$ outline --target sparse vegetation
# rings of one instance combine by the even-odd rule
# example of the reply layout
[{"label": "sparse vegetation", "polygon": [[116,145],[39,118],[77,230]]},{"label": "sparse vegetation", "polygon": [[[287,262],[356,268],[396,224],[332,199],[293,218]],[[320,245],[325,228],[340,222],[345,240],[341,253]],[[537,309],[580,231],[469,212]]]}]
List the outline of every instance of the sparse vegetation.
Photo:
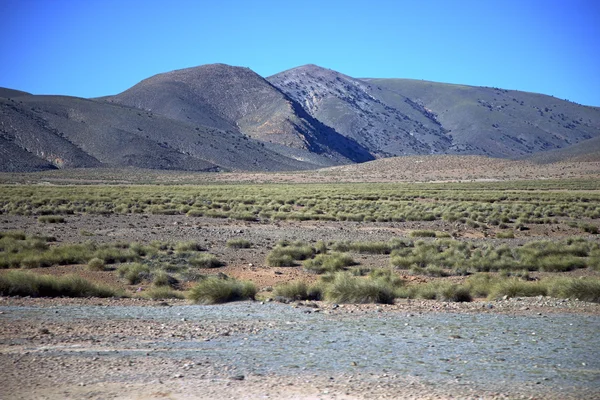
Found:
[{"label": "sparse vegetation", "polygon": [[315,258],[305,261],[303,265],[306,270],[321,274],[327,272],[335,272],[345,268],[357,264],[350,255],[342,253],[330,253],[326,254],[319,254],[315,256]]},{"label": "sparse vegetation", "polygon": [[239,281],[232,279],[221,279],[213,277],[209,277],[201,281],[194,287],[190,291],[187,298],[196,303],[203,304],[215,304],[242,300],[253,299],[257,292],[257,289],[253,283],[245,281]]},{"label": "sparse vegetation", "polygon": [[104,260],[97,258],[93,258],[88,262],[87,267],[89,270],[94,271],[103,271],[105,268],[105,264]]},{"label": "sparse vegetation", "polygon": [[43,215],[45,216],[42,216],[38,217],[38,221],[42,223],[65,223],[65,218],[61,216]]},{"label": "sparse vegetation", "polygon": [[231,239],[227,241],[226,246],[230,248],[242,249],[249,248],[253,245],[252,244],[251,242],[245,239]]},{"label": "sparse vegetation", "polygon": [[71,276],[56,277],[48,275],[42,275],[21,271],[11,271],[0,275],[0,295],[7,296],[57,297],[117,297],[123,295],[114,289],[94,284],[78,276],[71,275]]},{"label": "sparse vegetation", "polygon": [[118,275],[126,280],[128,284],[132,285],[140,283],[144,280],[150,279],[150,271],[148,266],[138,263],[133,263],[131,264],[124,264],[120,266],[117,270]]},{"label": "sparse vegetation", "polygon": [[283,242],[277,245],[267,256],[267,264],[272,267],[290,267],[296,265],[295,261],[299,261],[307,259],[313,256],[317,251],[306,243],[298,242],[293,243]]},{"label": "sparse vegetation", "polygon": [[376,303],[391,304],[396,296],[394,285],[383,280],[361,278],[346,272],[339,272],[334,275],[332,280],[325,286],[325,297],[327,301],[338,303]]},{"label": "sparse vegetation", "polygon": [[190,259],[190,264],[196,267],[203,268],[218,268],[224,265],[217,257],[211,254],[206,253],[202,253],[197,255]]},{"label": "sparse vegetation", "polygon": [[319,284],[314,285],[310,285],[302,281],[295,282],[292,282],[281,284],[275,287],[274,294],[277,297],[281,297],[290,301],[295,300],[321,300],[322,296],[322,288]]}]

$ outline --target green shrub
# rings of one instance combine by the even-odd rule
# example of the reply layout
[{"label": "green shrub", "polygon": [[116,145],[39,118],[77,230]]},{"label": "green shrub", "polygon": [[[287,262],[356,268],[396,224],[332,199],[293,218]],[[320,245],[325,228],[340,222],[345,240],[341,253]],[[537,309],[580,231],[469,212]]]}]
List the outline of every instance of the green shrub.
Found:
[{"label": "green shrub", "polygon": [[506,296],[510,298],[515,297],[525,297],[546,296],[548,293],[547,285],[540,281],[529,282],[511,278],[505,280],[501,280],[494,285],[489,293],[488,298],[493,299],[498,299]]},{"label": "green shrub", "polygon": [[16,240],[24,240],[27,238],[26,234],[22,231],[3,231],[5,232],[0,232],[0,239],[4,238],[8,238]]},{"label": "green shrub", "polygon": [[150,272],[148,266],[138,263],[133,263],[129,264],[124,264],[120,266],[117,270],[118,275],[123,278],[131,285],[137,284],[150,277]]},{"label": "green shrub", "polygon": [[274,291],[274,295],[282,297],[289,300],[320,300],[322,296],[322,290],[321,286],[317,285],[309,285],[302,281],[296,281],[282,284],[275,287]]},{"label": "green shrub", "polygon": [[180,242],[175,245],[175,251],[178,253],[183,253],[191,251],[203,251],[203,250],[202,246],[198,243],[193,241],[189,241],[185,242]]},{"label": "green shrub", "polygon": [[583,232],[586,232],[592,234],[597,234],[600,232],[599,231],[598,227],[592,224],[588,223],[581,223],[580,222],[579,227]]},{"label": "green shrub", "polygon": [[200,254],[191,258],[189,262],[193,265],[200,268],[216,268],[220,267],[224,265],[217,257],[211,254],[208,254]]},{"label": "green shrub", "polygon": [[515,236],[513,231],[508,231],[504,232],[497,232],[496,237],[500,239],[507,239],[514,238]]},{"label": "green shrub", "polygon": [[193,288],[189,291],[188,298],[192,301],[201,304],[215,304],[250,299],[254,299],[257,289],[253,283],[244,281],[239,281],[232,279],[219,279],[212,276],[201,281]]},{"label": "green shrub", "polygon": [[161,270],[157,271],[152,274],[152,282],[154,286],[159,287],[163,287],[167,286],[171,287],[177,284],[177,279],[170,275],[165,271]]},{"label": "green shrub", "polygon": [[449,286],[441,288],[439,298],[444,301],[459,302],[468,302],[472,301],[472,296],[469,289],[466,287],[458,285],[449,285]]},{"label": "green shrub", "polygon": [[332,282],[325,287],[325,297],[328,301],[338,303],[375,303],[392,304],[395,297],[394,288],[391,284],[378,280],[373,280],[356,277],[348,273],[340,272],[335,274]]},{"label": "green shrub", "polygon": [[357,264],[348,254],[338,253],[332,253],[330,254],[318,254],[315,258],[305,261],[303,265],[306,270],[321,274],[327,272],[335,272],[349,266]]},{"label": "green shrub", "polygon": [[104,271],[105,269],[105,265],[104,260],[97,258],[93,258],[88,262],[87,267],[87,269],[91,271]]},{"label": "green shrub", "polygon": [[548,281],[549,291],[549,295],[560,298],[566,298],[577,299],[584,301],[600,303],[600,280],[596,278],[574,279],[576,278],[565,278],[561,279],[553,279]]},{"label": "green shrub", "polygon": [[272,251],[272,252],[268,254],[266,261],[268,266],[273,267],[291,267],[296,265],[294,260],[291,255],[287,254],[281,254],[277,252]]},{"label": "green shrub", "polygon": [[415,230],[410,233],[411,238],[412,237],[436,237],[436,233],[435,231],[427,230]]},{"label": "green shrub", "polygon": [[250,248],[252,244],[251,243],[251,242],[245,239],[232,239],[227,241],[226,246],[230,248],[242,249],[243,248]]},{"label": "green shrub", "polygon": [[122,295],[119,292],[111,288],[94,284],[80,277],[71,275],[59,277],[55,277],[50,275],[39,275],[27,272],[19,271],[11,271],[0,276],[0,295],[9,296],[55,297],[114,297]]},{"label": "green shrub", "polygon": [[38,217],[38,221],[42,223],[63,223],[65,222],[65,218],[61,216],[46,215]]},{"label": "green shrub", "polygon": [[294,266],[296,260],[304,260],[313,256],[315,252],[315,249],[302,243],[291,244],[291,245],[284,242],[276,246],[267,256],[267,265],[274,267],[285,267]]},{"label": "green shrub", "polygon": [[369,277],[371,280],[380,281],[393,285],[395,287],[399,287],[405,284],[404,280],[401,278],[390,269],[388,268],[377,268],[369,271]]}]

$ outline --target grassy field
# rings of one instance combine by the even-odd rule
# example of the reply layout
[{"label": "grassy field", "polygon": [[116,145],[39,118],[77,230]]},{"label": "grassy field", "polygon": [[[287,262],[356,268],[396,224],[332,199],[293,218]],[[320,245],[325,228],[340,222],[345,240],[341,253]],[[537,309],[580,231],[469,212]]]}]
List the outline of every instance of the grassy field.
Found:
[{"label": "grassy field", "polygon": [[151,214],[200,216],[250,221],[296,220],[390,222],[443,220],[477,226],[483,224],[519,229],[528,224],[555,224],[558,218],[566,219],[580,227],[583,232],[597,233],[597,228],[585,221],[600,219],[600,183],[593,181],[565,182],[530,181],[507,183],[386,184],[347,184],[327,185],[315,184],[293,185],[234,185],[170,186],[156,185],[132,186],[0,186],[0,213],[18,215],[39,215],[41,223],[61,223],[59,216],[78,213],[109,214],[147,213]]},{"label": "grassy field", "polygon": [[[313,221],[317,224],[365,224],[442,223],[434,229],[412,229],[402,237],[391,236],[389,241],[281,241],[262,250],[246,238],[228,239],[223,247],[230,252],[249,251],[263,253],[263,268],[297,268],[314,275],[312,283],[296,282],[277,288],[271,294],[293,298],[315,298],[338,302],[391,302],[396,298],[432,298],[440,300],[467,301],[477,297],[540,294],[562,297],[581,296],[598,302],[598,273],[600,269],[600,246],[597,236],[600,224],[600,181],[547,181],[422,184],[325,184],[117,185],[5,185],[0,188],[0,215],[34,217],[40,226],[69,226],[69,216],[87,214],[108,216],[140,214],[183,217],[192,221],[200,217],[216,226],[232,221],[276,227],[281,222]],[[165,240],[146,243],[123,242],[98,244],[91,240],[79,243],[56,243],[52,237],[2,231],[0,235],[0,269],[32,269],[75,264],[86,265],[88,271],[112,273],[127,285],[147,285],[145,295],[152,298],[187,297],[197,302],[208,303],[253,297],[261,290],[243,281],[231,280],[219,271],[229,263],[206,251],[200,243],[193,241],[174,242]],[[550,226],[549,231],[569,229],[572,234],[553,237],[529,237],[525,243],[514,238],[538,225]],[[24,293],[23,283],[29,275],[10,275],[2,288],[2,294]],[[585,286],[559,274],[577,270],[591,271]],[[479,242],[455,238],[456,226],[481,233]],[[428,283],[418,288],[399,276],[421,276]],[[376,268],[363,265],[365,257],[378,257],[384,264]],[[533,282],[530,273],[556,274]],[[53,288],[68,287],[61,283],[51,283]],[[460,281],[442,281],[449,277],[460,277]],[[20,286],[13,288],[10,284],[18,281]],[[32,288],[32,296],[41,292]]]}]

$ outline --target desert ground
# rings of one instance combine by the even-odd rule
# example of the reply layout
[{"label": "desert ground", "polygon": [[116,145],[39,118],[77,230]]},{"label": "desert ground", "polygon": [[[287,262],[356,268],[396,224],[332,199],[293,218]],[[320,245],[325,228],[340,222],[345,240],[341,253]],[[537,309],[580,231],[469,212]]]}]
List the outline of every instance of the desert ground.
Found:
[{"label": "desert ground", "polygon": [[[75,275],[114,291],[115,297],[11,295],[5,285],[0,300],[0,399],[183,399],[244,398],[248,399],[507,398],[591,399],[600,397],[600,361],[599,246],[600,186],[584,172],[568,180],[552,174],[551,179],[507,180],[493,174],[472,176],[475,182],[457,183],[459,173],[433,175],[434,168],[423,168],[418,180],[431,183],[391,183],[393,175],[357,185],[356,172],[338,168],[326,173],[260,175],[220,174],[216,178],[187,174],[117,173],[105,170],[68,174],[3,174],[0,195],[3,269],[0,278],[19,272],[55,278]],[[204,297],[189,296],[202,282],[208,280],[252,283],[256,291],[246,300],[207,305]],[[362,283],[386,292],[350,300],[336,292],[339,279],[363,289]],[[319,293],[318,297],[287,295],[282,285],[301,282]],[[305,252],[296,258],[273,257],[278,250],[284,255],[293,250]],[[153,181],[139,187],[131,183],[141,175]],[[102,258],[100,267],[92,268],[91,258]],[[79,253],[65,258],[67,248]],[[201,263],[208,254],[215,263]],[[136,264],[140,273],[128,275]],[[248,185],[248,180],[271,183]]]}]

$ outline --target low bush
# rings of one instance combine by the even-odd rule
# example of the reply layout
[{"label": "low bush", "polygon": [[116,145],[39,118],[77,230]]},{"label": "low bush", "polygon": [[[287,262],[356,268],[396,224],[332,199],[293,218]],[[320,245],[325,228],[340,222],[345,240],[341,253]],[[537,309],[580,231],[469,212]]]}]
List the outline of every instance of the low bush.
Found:
[{"label": "low bush", "polygon": [[180,242],[175,245],[175,251],[178,253],[183,253],[191,251],[203,251],[203,250],[202,246],[198,243],[193,241],[189,241],[185,242]]},{"label": "low bush", "polygon": [[580,225],[579,223],[579,228],[584,232],[592,234],[598,234],[599,232],[599,228],[596,226],[592,224],[588,223],[581,223]]},{"label": "low bush", "polygon": [[132,263],[130,264],[124,264],[120,266],[117,270],[117,274],[124,279],[131,285],[137,284],[145,280],[150,278],[150,271],[148,266],[138,263]]},{"label": "low bush", "polygon": [[436,237],[436,233],[435,231],[427,230],[415,230],[410,232],[410,236],[413,237],[432,237],[432,238]]},{"label": "low bush", "polygon": [[346,252],[350,251],[365,254],[388,254],[392,251],[392,247],[390,243],[384,242],[337,242],[332,245],[332,250],[340,252]]},{"label": "low bush", "polygon": [[93,258],[88,262],[87,267],[87,269],[91,271],[104,271],[105,269],[105,265],[104,260],[97,258]]},{"label": "low bush", "polygon": [[38,222],[45,223],[65,223],[65,218],[61,216],[45,215],[43,216],[38,217]]},{"label": "low bush", "polygon": [[267,256],[267,265],[274,267],[287,267],[295,265],[295,261],[308,259],[315,254],[315,248],[300,242],[291,244],[284,242],[277,245]]},{"label": "low bush", "polygon": [[111,288],[94,284],[80,277],[71,275],[59,277],[55,277],[50,275],[40,275],[22,271],[11,271],[0,276],[0,295],[9,296],[55,297],[116,297],[121,296],[120,292]]},{"label": "low bush", "polygon": [[328,301],[338,303],[373,303],[392,304],[395,297],[394,288],[392,284],[379,280],[366,279],[354,276],[346,272],[340,272],[335,274],[334,279],[325,287],[325,297]]},{"label": "low bush", "polygon": [[160,270],[152,273],[152,282],[155,287],[171,287],[177,284],[177,279],[170,275],[166,271]]},{"label": "low bush", "polygon": [[322,296],[322,287],[318,285],[309,285],[302,281],[296,281],[282,284],[275,287],[273,292],[275,296],[279,296],[291,301],[294,300],[321,300]]},{"label": "low bush", "polygon": [[584,301],[600,303],[600,279],[585,279],[565,278],[561,279],[557,279],[549,280],[549,295],[554,297],[563,298],[579,299],[579,300]]},{"label": "low bush", "polygon": [[335,272],[349,266],[355,265],[356,263],[350,255],[341,253],[332,253],[328,254],[318,254],[315,258],[305,261],[303,265],[306,270],[321,274],[327,272]]},{"label": "low bush", "polygon": [[245,239],[232,239],[227,241],[226,246],[230,248],[242,249],[243,248],[250,248],[252,244],[251,243],[251,242]]},{"label": "low bush", "polygon": [[418,298],[424,299],[457,302],[468,302],[472,301],[472,297],[470,289],[466,286],[453,284],[449,282],[432,281],[427,283],[406,286],[396,290],[397,296],[403,298],[409,298],[413,299]]},{"label": "low bush", "polygon": [[506,231],[502,232],[497,232],[496,237],[500,239],[508,239],[515,238],[514,232],[512,231]]},{"label": "low bush", "polygon": [[256,286],[253,283],[245,281],[239,281],[232,279],[221,279],[213,277],[209,277],[201,281],[189,291],[188,298],[195,303],[204,304],[215,304],[241,300],[254,299],[257,292]]},{"label": "low bush", "polygon": [[524,281],[513,278],[498,281],[492,288],[488,296],[489,299],[499,299],[505,296],[509,298],[516,297],[525,297],[546,296],[548,293],[548,289],[546,284],[540,281]]},{"label": "low bush", "polygon": [[224,263],[220,261],[217,257],[211,254],[205,254],[200,254],[190,259],[189,261],[191,265],[201,268],[216,268],[220,267],[224,265]]}]

